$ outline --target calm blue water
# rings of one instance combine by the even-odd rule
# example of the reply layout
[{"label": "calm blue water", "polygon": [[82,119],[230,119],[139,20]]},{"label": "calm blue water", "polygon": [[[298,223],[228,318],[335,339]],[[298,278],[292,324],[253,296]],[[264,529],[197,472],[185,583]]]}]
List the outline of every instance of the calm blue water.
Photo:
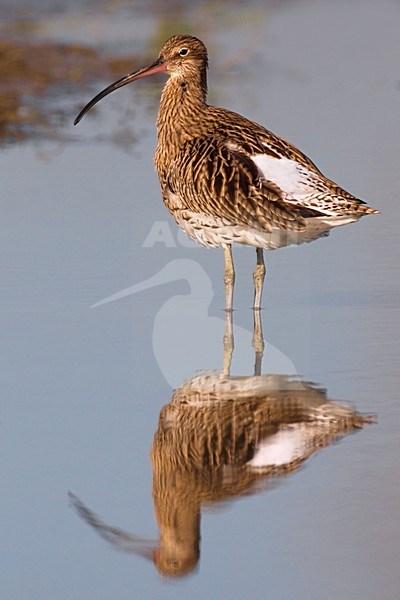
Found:
[{"label": "calm blue water", "polygon": [[[162,407],[171,401],[173,388],[202,370],[223,367],[223,253],[187,246],[162,204],[153,164],[156,106],[142,81],[110,97],[74,130],[71,125],[78,108],[91,96],[70,98],[68,123],[60,133],[61,142],[28,142],[2,150],[1,254],[2,395],[0,425],[3,524],[0,597],[10,599],[202,598],[355,599],[394,598],[399,587],[398,455],[399,397],[398,379],[399,327],[398,163],[400,157],[398,63],[399,4],[394,1],[333,3],[311,1],[241,5],[214,11],[204,2],[183,13],[181,30],[199,34],[211,51],[210,90],[212,101],[241,112],[294,142],[313,158],[324,173],[383,212],[341,229],[312,244],[267,254],[268,275],[262,319],[266,343],[262,372],[273,372],[277,360],[286,374],[292,366],[306,379],[327,388],[328,398],[350,402],[358,411],[377,414],[377,422],[314,454],[297,470],[275,483],[265,481],[257,493],[235,497],[204,507],[201,523],[201,556],[193,575],[179,580],[163,579],[150,559],[116,551],[68,506],[69,489],[107,523],[155,541],[159,536],[152,499],[152,467],[149,453]],[[123,46],[128,19],[132,24],[132,44],[145,46],[146,37],[171,28],[175,10],[167,5],[157,11],[141,7],[107,11],[103,5],[83,11],[92,37]],[[250,376],[253,372],[251,271],[256,257],[252,248],[236,248],[235,255],[237,274],[233,374]],[[71,5],[67,13],[43,18],[36,34],[39,39],[68,37],[66,23],[79,23],[80,9]],[[163,271],[170,264],[168,276],[158,276],[156,286],[92,309],[91,305]],[[126,110],[133,108],[128,130],[141,133],[137,142],[126,148],[119,143]]]}]

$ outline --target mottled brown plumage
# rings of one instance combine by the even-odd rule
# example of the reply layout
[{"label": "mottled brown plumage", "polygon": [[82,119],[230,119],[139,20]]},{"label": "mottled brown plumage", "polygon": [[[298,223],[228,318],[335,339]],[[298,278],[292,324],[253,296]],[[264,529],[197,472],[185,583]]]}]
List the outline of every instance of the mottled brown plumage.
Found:
[{"label": "mottled brown plumage", "polygon": [[254,308],[260,308],[261,292],[265,271],[262,249],[273,249],[290,244],[308,242],[326,234],[333,227],[351,222],[366,214],[377,212],[324,176],[309,158],[289,142],[275,135],[263,127],[229,110],[210,106],[206,103],[208,58],[206,46],[194,36],[175,35],[164,44],[156,61],[148,67],[132,73],[116,82],[95,97],[78,115],[76,122],[99,100],[112,91],[136,79],[158,72],[165,72],[170,76],[163,90],[157,122],[158,139],[155,160],[164,202],[180,227],[190,236],[204,246],[225,248],[225,282],[227,286],[227,309],[231,310],[234,276],[231,247],[234,242],[257,247],[257,266],[254,273],[255,291]]}]

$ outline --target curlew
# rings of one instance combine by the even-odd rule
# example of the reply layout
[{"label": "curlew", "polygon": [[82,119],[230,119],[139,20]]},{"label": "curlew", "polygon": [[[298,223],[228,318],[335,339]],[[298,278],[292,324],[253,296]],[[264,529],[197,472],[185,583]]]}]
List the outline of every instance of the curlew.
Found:
[{"label": "curlew", "polygon": [[226,292],[226,310],[232,310],[235,273],[232,255],[232,243],[244,244],[256,247],[257,261],[253,274],[254,286],[253,309],[260,309],[263,285],[266,271],[262,249],[274,249],[291,244],[309,242],[327,233],[331,228],[356,221],[365,214],[378,213],[322,174],[311,160],[291,143],[277,136],[260,125],[227,109],[211,106],[206,103],[208,55],[206,47],[198,38],[186,35],[174,35],[164,44],[156,61],[119,79],[95,96],[81,111],[75,120],[75,124],[100,100],[113,91],[138,79],[157,73],[164,73],[169,76],[163,90],[157,121],[158,142],[155,154],[155,163],[161,186],[163,201],[179,226],[193,239],[206,247],[222,247],[225,255],[224,277]]},{"label": "curlew", "polygon": [[[69,492],[70,503],[80,517],[96,530],[98,534],[120,551],[137,554],[153,561],[159,572],[166,576],[184,576],[194,570],[200,557],[200,534],[202,509],[246,495],[258,493],[268,485],[298,470],[309,457],[323,448],[375,421],[374,416],[360,413],[350,406],[330,399],[325,388],[294,375],[261,373],[262,350],[265,344],[263,336],[260,311],[254,311],[254,338],[259,338],[259,345],[253,345],[255,352],[254,374],[231,376],[230,367],[233,351],[233,311],[227,311],[225,315],[226,325],[223,343],[224,367],[221,373],[197,368],[194,376],[185,379],[174,391],[171,400],[161,410],[150,454],[153,472],[153,497],[155,514],[160,534],[158,541],[135,535],[105,523],[76,496]],[[188,336],[185,346],[189,354],[193,352],[192,336]],[[226,337],[232,337],[231,343],[226,345]]]},{"label": "curlew", "polygon": [[69,497],[71,505],[80,517],[90,525],[100,536],[119,550],[152,560],[160,573],[168,577],[185,576],[194,570],[200,558],[201,519],[204,508],[214,506],[275,487],[277,482],[297,471],[306,460],[321,449],[374,422],[373,416],[361,414],[351,407],[328,398],[327,391],[314,383],[283,375],[254,375],[221,379],[217,373],[200,373],[186,381],[174,392],[171,400],[161,411],[150,454],[153,473],[153,501],[159,532],[159,540],[138,536],[104,522],[76,496],[70,492]]}]

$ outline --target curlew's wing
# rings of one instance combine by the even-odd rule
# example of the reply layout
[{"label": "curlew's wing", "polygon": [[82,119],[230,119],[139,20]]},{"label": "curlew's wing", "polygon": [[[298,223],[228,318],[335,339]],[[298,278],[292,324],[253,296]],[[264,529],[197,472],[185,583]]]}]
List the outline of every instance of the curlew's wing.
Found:
[{"label": "curlew's wing", "polygon": [[305,221],[296,208],[284,202],[280,189],[271,182],[261,177],[257,166],[251,158],[234,146],[217,138],[209,138],[205,139],[197,138],[187,142],[184,149],[168,175],[167,185],[173,193],[180,197],[186,209],[229,220],[234,223],[249,226],[268,231],[275,227],[291,230],[305,230]]},{"label": "curlew's wing", "polygon": [[[209,107],[210,112],[214,120],[214,127],[224,139],[229,140],[229,144],[238,148],[256,163],[261,176],[274,185],[279,190],[284,201],[288,203],[291,208],[299,211],[302,217],[323,216],[339,216],[348,215],[361,216],[368,213],[377,213],[378,211],[369,208],[364,201],[357,198],[339,186],[335,182],[324,176],[312,161],[292,143],[274,134],[260,125],[230,111],[214,107]],[[218,126],[218,122],[225,123],[222,128]]]}]

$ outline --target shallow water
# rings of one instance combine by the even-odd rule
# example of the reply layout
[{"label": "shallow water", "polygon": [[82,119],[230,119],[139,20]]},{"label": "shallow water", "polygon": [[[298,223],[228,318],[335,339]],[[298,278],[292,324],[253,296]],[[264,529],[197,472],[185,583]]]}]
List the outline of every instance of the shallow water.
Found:
[{"label": "shallow water", "polygon": [[[88,42],[127,55],[130,48],[126,22],[132,22],[133,68],[139,51],[148,56],[150,48],[173,32],[174,22],[180,14],[178,30],[199,34],[211,51],[210,100],[247,115],[300,146],[326,174],[383,213],[334,231],[327,239],[266,254],[268,273],[262,322],[265,340],[262,373],[300,374],[305,381],[326,389],[328,400],[344,402],[360,413],[376,414],[377,423],[365,425],[355,436],[339,431],[340,444],[327,443],[286,474],[266,472],[249,488],[242,478],[241,464],[225,465],[224,476],[239,486],[218,498],[190,491],[188,500],[201,504],[199,556],[191,576],[167,580],[156,571],[152,542],[147,557],[116,551],[114,531],[104,540],[68,503],[69,489],[105,523],[154,541],[160,538],[153,505],[151,448],[162,408],[171,403],[174,389],[204,370],[224,369],[223,253],[191,246],[178,232],[162,204],[152,162],[159,83],[140,82],[106,99],[76,129],[71,126],[77,111],[108,79],[63,95],[62,87],[52,91],[51,106],[60,102],[63,117],[56,123],[57,137],[33,134],[22,143],[2,147],[1,298],[3,361],[0,441],[1,447],[3,538],[0,585],[1,598],[86,598],[228,598],[369,599],[397,597],[399,586],[398,456],[399,250],[397,231],[400,144],[398,132],[399,85],[398,64],[399,3],[392,1],[308,2],[227,4],[219,10],[205,2],[185,10],[177,3],[143,6],[71,4],[48,16],[30,11],[36,39]],[[251,277],[256,252],[251,248],[237,248],[232,377],[254,377],[253,327]],[[148,288],[93,308],[93,304],[155,276]],[[88,38],[74,25],[82,18],[91,32]],[[283,386],[273,379],[278,397]]]}]

